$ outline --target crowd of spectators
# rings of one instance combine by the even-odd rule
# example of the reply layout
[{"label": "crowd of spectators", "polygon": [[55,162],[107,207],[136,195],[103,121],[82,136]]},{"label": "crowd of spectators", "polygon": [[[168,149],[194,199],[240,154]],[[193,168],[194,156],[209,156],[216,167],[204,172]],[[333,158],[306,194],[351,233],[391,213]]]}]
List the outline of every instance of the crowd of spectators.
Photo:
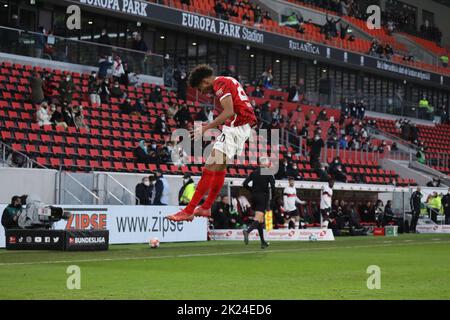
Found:
[{"label": "crowd of spectators", "polygon": [[142,178],[141,183],[137,184],[135,188],[136,202],[137,205],[168,205],[169,201],[170,188],[169,184],[167,180],[160,171],[154,171],[150,176]]},{"label": "crowd of spectators", "polygon": [[[259,4],[252,3],[248,0],[226,0],[224,1],[216,1],[214,6],[214,10],[218,18],[224,20],[228,20],[232,17],[238,17],[238,8],[241,8],[245,10],[244,14],[242,17],[242,23],[247,24],[251,22],[256,25],[260,24],[265,20],[272,20],[268,11],[264,12]],[[253,22],[251,16],[252,16],[253,14]],[[254,13],[251,15],[250,12]]]}]

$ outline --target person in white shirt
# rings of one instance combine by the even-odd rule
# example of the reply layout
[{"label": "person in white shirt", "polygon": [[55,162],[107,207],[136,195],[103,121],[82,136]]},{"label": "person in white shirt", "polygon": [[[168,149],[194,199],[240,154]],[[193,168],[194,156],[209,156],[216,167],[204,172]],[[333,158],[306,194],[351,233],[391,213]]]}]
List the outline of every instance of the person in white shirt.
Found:
[{"label": "person in white shirt", "polygon": [[285,224],[292,220],[295,224],[295,228],[298,229],[299,227],[299,222],[300,218],[299,216],[299,212],[297,208],[297,204],[303,205],[307,203],[299,199],[297,195],[297,191],[294,185],[295,181],[293,177],[289,177],[288,181],[289,185],[284,189],[283,194],[283,201],[284,205],[283,207],[285,211],[286,218]]},{"label": "person in white shirt", "polygon": [[331,210],[332,202],[333,191],[334,181],[333,179],[330,179],[327,186],[322,187],[321,192],[320,208],[321,214],[321,226],[325,228],[327,228],[329,223],[329,218]]},{"label": "person in white shirt", "polygon": [[47,102],[42,102],[39,109],[36,114],[36,119],[39,125],[39,126],[50,125],[52,124],[50,120],[51,118],[51,114],[52,114],[51,110],[49,110]]},{"label": "person in white shirt", "polygon": [[123,74],[125,74],[123,64],[119,56],[116,56],[112,67],[112,76],[113,76],[115,80],[119,81]]}]

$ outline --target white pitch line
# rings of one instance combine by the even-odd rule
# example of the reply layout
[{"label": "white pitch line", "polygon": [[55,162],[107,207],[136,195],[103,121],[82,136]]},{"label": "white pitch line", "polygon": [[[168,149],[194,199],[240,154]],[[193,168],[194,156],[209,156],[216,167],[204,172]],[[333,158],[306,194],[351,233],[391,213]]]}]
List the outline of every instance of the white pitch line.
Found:
[{"label": "white pitch line", "polygon": [[435,241],[431,242],[420,242],[398,243],[352,246],[335,246],[319,248],[301,248],[291,249],[269,250],[247,251],[227,252],[209,253],[201,254],[203,253],[192,254],[170,255],[165,256],[133,257],[112,258],[94,259],[65,260],[53,261],[16,262],[8,263],[0,263],[0,267],[3,266],[36,265],[41,264],[56,264],[75,263],[98,262],[130,261],[137,260],[169,259],[180,258],[203,257],[218,256],[241,255],[250,254],[295,252],[304,251],[315,251],[324,250],[345,249],[368,248],[384,247],[403,246],[422,244],[427,244],[450,243],[450,241]]}]

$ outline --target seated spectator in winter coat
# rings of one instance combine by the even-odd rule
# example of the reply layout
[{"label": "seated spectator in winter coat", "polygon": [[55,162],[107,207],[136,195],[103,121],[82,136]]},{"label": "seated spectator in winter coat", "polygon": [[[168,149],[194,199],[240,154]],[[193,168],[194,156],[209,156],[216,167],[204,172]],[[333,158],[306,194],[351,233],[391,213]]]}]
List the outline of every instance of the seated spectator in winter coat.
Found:
[{"label": "seated spectator in winter coat", "polygon": [[134,111],[134,107],[131,104],[131,99],[129,98],[125,99],[124,100],[121,104],[120,103],[119,109],[122,114],[130,114]]},{"label": "seated spectator in winter coat", "polygon": [[50,111],[47,102],[42,102],[36,114],[36,119],[39,126],[50,125],[51,123],[50,118],[51,120],[51,109]]},{"label": "seated spectator in winter coat", "polygon": [[44,83],[39,73],[38,72],[34,72],[30,82],[31,90],[31,100],[33,104],[38,104],[44,101],[44,94],[43,87]]},{"label": "seated spectator in winter coat", "polygon": [[136,197],[139,199],[136,199],[136,205],[152,205],[151,201],[153,189],[153,185],[150,184],[150,182],[149,177],[143,177],[142,182],[136,185],[135,191]]},{"label": "seated spectator in winter coat", "polygon": [[188,123],[192,121],[191,115],[186,104],[183,104],[179,109],[176,114],[175,113],[174,119],[177,123],[178,127],[182,127],[183,128],[187,127]]},{"label": "seated spectator in winter coat", "polygon": [[110,80],[106,79],[100,84],[99,93],[99,94],[101,101],[101,103],[109,103],[111,93],[110,92],[109,85],[109,81]]},{"label": "seated spectator in winter coat", "polygon": [[157,134],[164,134],[168,132],[165,115],[164,114],[162,115],[157,117],[156,122],[155,120],[154,130],[153,132]]},{"label": "seated spectator in winter coat", "polygon": [[344,166],[341,161],[339,157],[335,157],[331,163],[329,165],[329,174],[337,181],[346,183],[347,179],[344,169],[345,170]]},{"label": "seated spectator in winter coat", "polygon": [[[64,128],[66,128],[69,126],[65,123],[64,116],[62,111],[62,107],[60,105],[56,106],[53,104],[51,105],[52,115],[50,121],[54,126],[60,126]],[[53,109],[54,107],[54,111]]]},{"label": "seated spectator in winter coat", "polygon": [[63,112],[64,122],[70,127],[75,127],[75,120],[73,112],[71,105],[65,105],[63,108]]},{"label": "seated spectator in winter coat", "polygon": [[137,163],[150,163],[149,155],[148,151],[148,147],[144,140],[141,140],[139,143],[138,147],[135,148],[134,153],[136,160]]},{"label": "seated spectator in winter coat", "polygon": [[100,105],[101,103],[101,98],[99,94],[100,88],[100,79],[97,78],[97,73],[93,70],[90,76],[89,75],[88,84],[88,92],[90,101],[92,105],[95,104]]},{"label": "seated spectator in winter coat", "polygon": [[134,106],[135,112],[139,113],[141,115],[146,115],[148,113],[147,108],[147,107],[143,98],[139,98],[135,104]]},{"label": "seated spectator in winter coat", "polygon": [[264,92],[265,91],[261,90],[260,86],[257,86],[253,92],[252,92],[251,96],[254,97],[263,98],[264,94]]},{"label": "seated spectator in winter coat", "polygon": [[298,169],[298,167],[296,163],[291,163],[293,164],[288,165],[286,172],[286,174],[288,177],[292,177],[296,180],[301,180],[302,178],[302,177]]},{"label": "seated spectator in winter coat", "polygon": [[60,101],[62,103],[66,102],[66,103],[70,104],[72,101],[73,94],[75,90],[75,86],[72,80],[72,76],[70,74],[66,74],[66,75],[62,80],[59,85]]},{"label": "seated spectator in winter coat", "polygon": [[284,159],[280,162],[278,170],[279,171],[275,174],[275,178],[279,180],[287,179],[287,173],[288,163],[286,159]]},{"label": "seated spectator in winter coat", "polygon": [[362,221],[367,222],[375,222],[375,215],[374,208],[371,201],[367,201],[365,204],[361,205],[359,210]]},{"label": "seated spectator in winter coat", "polygon": [[120,85],[118,81],[116,80],[113,85],[111,89],[110,90],[110,97],[115,97],[113,98],[121,99],[126,97],[126,95],[120,87]]},{"label": "seated spectator in winter coat", "polygon": [[162,96],[162,92],[161,87],[157,86],[151,91],[151,92],[149,96],[149,101],[155,103],[159,103],[163,101]]},{"label": "seated spectator in winter coat", "polygon": [[169,119],[174,119],[175,114],[178,112],[178,106],[175,104],[171,102],[168,103],[169,106],[166,113]]},{"label": "seated spectator in winter coat", "polygon": [[81,105],[77,105],[72,107],[73,113],[75,126],[79,129],[79,128],[83,128],[87,130],[89,129],[86,124],[84,120],[83,108]]},{"label": "seated spectator in winter coat", "polygon": [[231,223],[230,218],[230,208],[229,199],[227,196],[223,196],[225,197],[222,197],[221,201],[214,206],[212,212],[212,216],[215,230],[216,229],[225,229],[229,228]]}]

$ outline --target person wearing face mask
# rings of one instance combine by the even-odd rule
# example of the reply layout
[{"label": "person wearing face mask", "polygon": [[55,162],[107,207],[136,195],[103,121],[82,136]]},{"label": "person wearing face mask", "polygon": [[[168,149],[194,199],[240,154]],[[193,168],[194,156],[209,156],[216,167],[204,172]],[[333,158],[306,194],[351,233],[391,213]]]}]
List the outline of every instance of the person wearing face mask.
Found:
[{"label": "person wearing face mask", "polygon": [[74,127],[75,125],[75,119],[71,105],[64,104],[63,113],[64,120],[66,124],[70,127]]},{"label": "person wearing face mask", "polygon": [[22,205],[21,198],[17,195],[12,197],[11,203],[5,208],[2,215],[1,222],[5,230],[10,229],[15,229],[19,228],[18,223],[18,217],[20,214],[22,209]]},{"label": "person wearing face mask", "polygon": [[288,163],[286,159],[282,159],[279,165],[279,167],[277,173],[275,174],[275,178],[278,180],[282,180],[287,178],[287,171]]},{"label": "person wearing face mask", "polygon": [[126,97],[126,95],[122,90],[120,87],[119,82],[116,80],[115,80],[111,89],[110,90],[110,96],[114,98],[121,99]]},{"label": "person wearing face mask", "polygon": [[151,185],[149,177],[144,177],[141,183],[137,184],[135,188],[136,200],[136,205],[152,205],[151,200],[154,187]]},{"label": "person wearing face mask", "polygon": [[128,114],[128,115],[132,113],[133,111],[133,106],[131,104],[131,99],[129,98],[125,99],[124,99],[122,103],[119,105],[119,109],[122,115],[123,114]]},{"label": "person wearing face mask", "polygon": [[60,101],[61,103],[65,102],[69,103],[68,104],[72,102],[72,98],[74,90],[75,90],[75,86],[72,80],[72,78],[70,74],[66,74],[64,78],[61,81],[59,85]]},{"label": "person wearing face mask", "polygon": [[301,180],[302,178],[298,169],[297,163],[293,162],[289,165],[288,165],[286,173],[288,177],[291,177],[295,179],[296,180]]},{"label": "person wearing face mask", "polygon": [[116,55],[112,66],[112,75],[114,80],[118,82],[121,78],[125,73],[124,66],[120,57],[121,56]]},{"label": "person wearing face mask", "polygon": [[162,95],[161,88],[158,86],[156,86],[151,92],[149,96],[149,101],[153,102],[154,103],[158,103],[162,102]]},{"label": "person wearing face mask", "polygon": [[174,119],[177,123],[177,126],[183,128],[187,127],[188,123],[192,121],[192,118],[188,108],[186,104],[183,104],[178,110],[176,114],[174,115]]},{"label": "person wearing face mask", "polygon": [[343,182],[345,183],[347,179],[344,166],[341,161],[339,157],[335,157],[331,163],[329,165],[329,173],[336,181]]},{"label": "person wearing face mask", "polygon": [[50,120],[54,126],[60,126],[66,129],[68,126],[64,119],[64,116],[62,112],[62,108],[60,105],[56,106],[53,104],[51,104],[52,116]]},{"label": "person wearing face mask", "polygon": [[50,122],[51,116],[51,109],[50,111],[47,102],[42,102],[39,109],[36,114],[36,118],[39,125],[40,126],[49,125],[53,124]]},{"label": "person wearing face mask", "polygon": [[38,33],[34,36],[35,40],[35,46],[34,44],[35,50],[35,57],[38,58],[43,58],[43,53],[46,41],[45,32],[45,30],[43,26],[39,26],[38,31]]},{"label": "person wearing face mask", "polygon": [[190,173],[186,173],[183,178],[183,185],[179,192],[179,205],[187,205],[191,200],[195,192],[195,185]]},{"label": "person wearing face mask", "polygon": [[44,93],[43,88],[44,82],[38,72],[35,72],[32,77],[30,82],[31,90],[31,100],[34,104],[38,104],[44,101]]},{"label": "person wearing face mask", "polygon": [[146,145],[145,140],[141,140],[139,143],[139,145],[133,150],[134,154],[137,163],[150,163],[149,152],[147,144]]},{"label": "person wearing face mask", "polygon": [[321,138],[320,135],[316,134],[313,140],[309,140],[308,143],[310,147],[310,163],[313,168],[314,164],[321,161],[319,161],[322,149],[324,146],[324,142]]},{"label": "person wearing face mask", "polygon": [[95,105],[93,104],[100,105],[101,103],[101,99],[99,94],[100,86],[99,81],[97,77],[97,73],[94,71],[92,71],[90,77],[89,75],[88,84],[88,92],[91,105]]},{"label": "person wearing face mask", "polygon": [[450,225],[450,187],[448,190],[448,193],[443,196],[441,202],[443,210],[445,217],[445,223],[446,225]]},{"label": "person wearing face mask", "polygon": [[108,79],[104,79],[101,83],[100,85],[99,92],[101,103],[105,103],[108,104],[110,99],[110,94],[109,81]]},{"label": "person wearing face mask", "polygon": [[154,188],[154,193],[152,201],[152,205],[166,205],[168,200],[167,190],[166,192],[165,190],[165,186],[169,184],[165,184],[163,180],[165,180],[163,177],[161,172],[157,171],[150,177],[150,180]]},{"label": "person wearing face mask", "polygon": [[164,114],[162,115],[157,117],[154,127],[154,133],[159,134],[164,134],[168,132],[165,115]]},{"label": "person wearing face mask", "polygon": [[254,97],[263,98],[264,94],[264,92],[265,91],[261,90],[260,86],[257,86],[253,92],[252,92],[251,96]]}]

